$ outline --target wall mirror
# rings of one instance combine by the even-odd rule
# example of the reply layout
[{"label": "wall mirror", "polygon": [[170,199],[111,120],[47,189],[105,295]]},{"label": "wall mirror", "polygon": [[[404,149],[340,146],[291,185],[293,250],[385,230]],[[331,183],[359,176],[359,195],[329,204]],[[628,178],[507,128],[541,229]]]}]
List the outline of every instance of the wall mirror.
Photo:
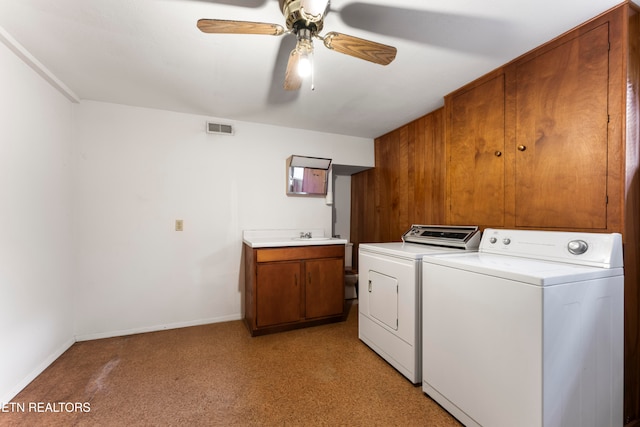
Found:
[{"label": "wall mirror", "polygon": [[331,165],[331,159],[292,155],[287,160],[287,195],[314,196],[325,196],[327,193],[327,185],[328,171]]}]

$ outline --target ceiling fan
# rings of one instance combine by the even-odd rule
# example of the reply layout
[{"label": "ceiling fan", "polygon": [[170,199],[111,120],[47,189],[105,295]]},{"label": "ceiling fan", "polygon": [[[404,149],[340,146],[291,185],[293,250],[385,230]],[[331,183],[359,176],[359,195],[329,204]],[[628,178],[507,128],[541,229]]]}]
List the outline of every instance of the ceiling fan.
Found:
[{"label": "ceiling fan", "polygon": [[280,9],[285,18],[286,30],[282,25],[268,23],[212,19],[199,19],[196,26],[204,33],[276,35],[293,34],[297,37],[296,47],[290,53],[285,74],[284,89],[289,90],[298,90],[301,86],[303,77],[313,73],[312,61],[313,55],[313,38],[321,40],[328,49],[332,50],[381,65],[387,65],[395,59],[397,48],[337,32],[330,32],[323,36],[319,34],[323,28],[323,20],[329,10],[330,0],[279,0]]}]

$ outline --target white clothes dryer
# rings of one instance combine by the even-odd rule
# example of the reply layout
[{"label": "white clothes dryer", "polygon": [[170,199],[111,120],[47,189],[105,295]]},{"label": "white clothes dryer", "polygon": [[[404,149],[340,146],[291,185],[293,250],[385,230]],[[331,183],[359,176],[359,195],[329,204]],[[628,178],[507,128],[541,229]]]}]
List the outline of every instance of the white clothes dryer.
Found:
[{"label": "white clothes dryer", "polygon": [[414,384],[418,384],[422,382],[421,363],[421,263],[423,256],[431,254],[476,250],[480,240],[480,234],[477,227],[415,225],[403,235],[403,242],[364,244],[359,245],[359,288],[358,295],[359,317],[359,338]]},{"label": "white clothes dryer", "polygon": [[423,257],[423,391],[467,426],[504,427],[520,426],[545,427],[623,426],[623,264],[621,235],[588,233],[486,229],[477,253],[447,254]]}]

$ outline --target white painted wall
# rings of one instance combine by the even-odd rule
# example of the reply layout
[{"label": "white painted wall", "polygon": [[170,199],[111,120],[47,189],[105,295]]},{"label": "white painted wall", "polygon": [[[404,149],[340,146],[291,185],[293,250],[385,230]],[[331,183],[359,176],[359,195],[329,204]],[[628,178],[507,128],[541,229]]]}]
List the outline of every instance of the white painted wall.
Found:
[{"label": "white painted wall", "polygon": [[62,95],[4,45],[0,43],[0,225],[0,348],[0,402],[7,402],[73,343],[72,274],[71,148],[72,116],[72,103]]},{"label": "white painted wall", "polygon": [[[286,197],[285,159],[292,154],[332,158],[334,162],[346,165],[374,166],[373,140],[241,122],[213,121],[234,124],[234,136],[212,135],[204,133],[206,117],[94,102],[81,102],[76,111],[74,186],[77,242],[76,335],[79,340],[241,318],[243,309],[241,294],[244,283],[242,259],[242,229],[321,228],[331,234],[332,213],[324,198]],[[174,219],[184,219],[184,232],[174,232]]]}]

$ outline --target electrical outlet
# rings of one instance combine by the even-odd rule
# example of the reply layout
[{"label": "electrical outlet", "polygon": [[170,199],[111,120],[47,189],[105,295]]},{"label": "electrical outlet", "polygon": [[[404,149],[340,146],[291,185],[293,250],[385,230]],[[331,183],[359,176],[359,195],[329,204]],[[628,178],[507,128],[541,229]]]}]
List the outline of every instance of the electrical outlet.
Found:
[{"label": "electrical outlet", "polygon": [[175,230],[178,231],[183,231],[183,220],[181,219],[176,219],[175,222]]}]

